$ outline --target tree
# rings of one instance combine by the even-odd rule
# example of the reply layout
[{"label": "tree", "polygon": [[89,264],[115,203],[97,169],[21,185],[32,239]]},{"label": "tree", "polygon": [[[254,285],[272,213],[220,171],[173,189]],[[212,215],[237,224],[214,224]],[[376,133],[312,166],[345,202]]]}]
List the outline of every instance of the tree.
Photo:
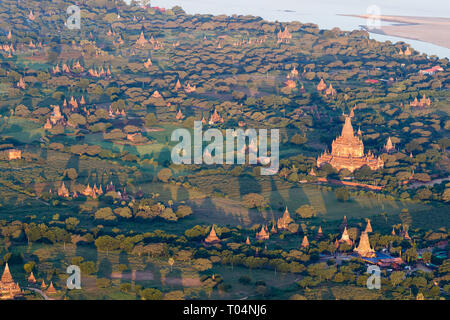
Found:
[{"label": "tree", "polygon": [[117,217],[114,214],[111,208],[107,207],[103,208],[102,208],[96,211],[95,215],[95,219],[100,219],[110,221],[116,220]]},{"label": "tree", "polygon": [[390,277],[390,281],[392,286],[395,287],[400,284],[403,280],[405,276],[405,273],[401,271],[393,271]]},{"label": "tree", "polygon": [[148,128],[149,127],[153,126],[157,124],[157,119],[154,113],[148,113],[145,118],[145,124]]},{"label": "tree", "polygon": [[132,217],[132,214],[130,208],[126,207],[121,207],[123,208],[118,208],[114,209],[114,213],[119,216],[123,218],[124,218],[128,219]]},{"label": "tree", "polygon": [[140,291],[140,295],[142,300],[161,300],[162,298],[162,293],[160,290],[153,288],[147,288],[145,289]]},{"label": "tree", "polygon": [[80,221],[76,218],[74,217],[70,217],[65,220],[66,228],[68,230],[74,230],[77,225],[78,225]]},{"label": "tree", "polygon": [[74,180],[78,177],[78,176],[77,172],[75,168],[70,168],[66,170],[66,174],[69,179]]},{"label": "tree", "polygon": [[106,251],[108,256],[109,251],[117,249],[120,247],[120,241],[110,236],[105,235],[107,236],[102,236],[95,240],[95,245],[99,250]]},{"label": "tree", "polygon": [[422,255],[422,258],[424,262],[429,263],[430,263],[432,255],[432,253],[428,251],[426,253],[425,251]]},{"label": "tree", "polygon": [[34,268],[35,264],[35,262],[33,261],[31,261],[29,262],[24,265],[24,269],[27,274],[31,273]]},{"label": "tree", "polygon": [[172,175],[172,174],[171,170],[167,168],[162,168],[158,173],[158,179],[163,182],[168,182]]},{"label": "tree", "polygon": [[307,142],[307,138],[306,137],[299,134],[294,134],[291,138],[290,142],[294,144],[301,145]]},{"label": "tree", "polygon": [[315,208],[310,205],[303,205],[297,209],[296,212],[299,215],[303,218],[310,218],[316,216],[316,212]]},{"label": "tree", "polygon": [[179,218],[183,218],[192,214],[192,210],[189,206],[185,205],[181,205],[177,208],[176,215]]},{"label": "tree", "polygon": [[346,189],[348,188],[341,187],[343,188],[338,188],[335,190],[335,194],[338,200],[341,201],[345,201],[349,200],[350,195],[348,190]]},{"label": "tree", "polygon": [[243,196],[242,201],[243,206],[244,206],[250,209],[252,208],[256,208],[260,210],[266,207],[267,203],[265,199],[262,195],[255,193],[250,193]]},{"label": "tree", "polygon": [[450,188],[446,188],[442,195],[442,200],[446,202],[450,202]]}]

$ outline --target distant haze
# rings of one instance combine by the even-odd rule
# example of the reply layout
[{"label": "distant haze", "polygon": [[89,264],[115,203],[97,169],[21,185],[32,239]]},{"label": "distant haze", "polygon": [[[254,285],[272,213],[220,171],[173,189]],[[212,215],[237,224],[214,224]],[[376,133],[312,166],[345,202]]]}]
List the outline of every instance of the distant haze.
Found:
[{"label": "distant haze", "polygon": [[[284,22],[291,21],[309,22],[317,24],[321,29],[331,29],[338,26],[341,30],[350,30],[359,29],[359,25],[365,25],[365,20],[351,17],[338,16],[337,14],[365,14],[369,6],[376,5],[380,8],[381,15],[421,16],[434,17],[450,17],[450,0],[430,0],[422,1],[400,0],[286,0],[153,0],[150,5],[167,8],[171,8],[177,5],[181,6],[187,13],[192,14],[200,13],[217,15],[222,14],[230,15],[234,14],[259,16],[267,20]],[[382,41],[389,40],[393,42],[404,41],[411,44],[415,49],[428,54],[433,54],[450,57],[450,50],[434,45],[417,41],[377,35],[371,35],[372,38]]]}]

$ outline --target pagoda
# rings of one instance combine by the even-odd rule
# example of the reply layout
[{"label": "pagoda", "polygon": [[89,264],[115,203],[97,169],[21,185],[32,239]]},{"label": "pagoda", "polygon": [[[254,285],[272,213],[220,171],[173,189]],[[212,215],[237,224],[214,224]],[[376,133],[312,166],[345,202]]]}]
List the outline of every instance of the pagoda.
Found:
[{"label": "pagoda", "polygon": [[136,42],[136,45],[142,46],[146,46],[144,45],[148,43],[148,42],[145,38],[144,33],[143,35],[143,31],[142,30],[140,36]]},{"label": "pagoda", "polygon": [[305,235],[302,241],[301,247],[304,248],[310,247],[309,246],[309,242],[307,236]]},{"label": "pagoda", "polygon": [[246,245],[251,245],[251,243],[248,236],[247,235],[246,243],[245,241]]},{"label": "pagoda", "polygon": [[418,100],[416,96],[414,100],[415,101],[410,102],[410,106],[413,107],[426,107],[431,105],[431,99],[426,97],[424,94],[420,100]]},{"label": "pagoda", "polygon": [[145,61],[144,66],[148,69],[152,66],[152,62],[150,58],[148,58],[146,62]]},{"label": "pagoda", "polygon": [[56,294],[57,292],[53,285],[52,281],[46,291],[47,294]]},{"label": "pagoda", "polygon": [[181,120],[185,118],[185,117],[182,112],[181,109],[179,109],[176,115],[176,120]]},{"label": "pagoda", "polygon": [[322,78],[316,88],[319,91],[321,91],[326,89],[326,85],[323,79]]},{"label": "pagoda", "polygon": [[369,166],[372,170],[376,170],[384,166],[384,161],[379,157],[376,158],[370,151],[366,156],[364,153],[364,146],[361,137],[354,134],[350,116],[345,116],[345,123],[343,127],[341,135],[332,142],[332,153],[325,152],[317,158],[317,164],[319,168],[323,163],[328,163],[338,171],[345,168],[352,172],[365,165]]},{"label": "pagoda", "polygon": [[370,258],[376,257],[376,255],[375,251],[371,248],[369,240],[368,233],[364,231],[361,235],[360,240],[358,247],[353,250],[358,253],[361,257]]},{"label": "pagoda", "polygon": [[296,82],[292,80],[287,80],[285,83],[286,87],[292,89],[296,88]]},{"label": "pagoda", "polygon": [[36,280],[32,271],[31,270],[30,276],[28,278],[28,282],[31,283],[36,283]]},{"label": "pagoda", "polygon": [[65,185],[63,181],[62,184],[58,190],[57,192],[58,196],[63,197],[69,197],[69,192],[67,188],[66,189]]},{"label": "pagoda", "polygon": [[278,233],[277,232],[275,225],[275,222],[272,223],[272,229],[271,227],[270,233],[274,234]]},{"label": "pagoda", "polygon": [[53,124],[56,124],[58,121],[63,120],[63,117],[61,113],[60,108],[58,105],[53,105],[53,112],[50,118],[50,122]]},{"label": "pagoda", "polygon": [[282,31],[281,32],[281,28],[277,34],[278,42],[279,43],[283,41],[287,42],[292,38],[292,34],[289,32],[287,27],[284,27],[286,28]]},{"label": "pagoda", "polygon": [[30,12],[28,16],[28,18],[29,20],[34,21],[35,19],[35,17],[31,9]]},{"label": "pagoda", "polygon": [[292,218],[291,218],[289,213],[287,207],[286,207],[282,217],[277,220],[277,228],[280,230],[288,230],[288,227],[289,223],[293,222]]},{"label": "pagoda", "polygon": [[151,97],[156,98],[161,98],[162,97],[160,93],[156,90],[156,92],[155,90]]},{"label": "pagoda", "polygon": [[259,231],[256,235],[256,239],[259,240],[268,240],[270,236],[266,226],[262,226],[260,232]]},{"label": "pagoda", "polygon": [[348,234],[347,228],[345,227],[341,237],[338,241],[339,245],[341,243],[345,243],[351,246],[353,245],[353,241],[350,238]]},{"label": "pagoda", "polygon": [[27,88],[26,87],[25,81],[24,80],[22,76],[19,80],[18,84],[17,82],[17,87],[23,89]]},{"label": "pagoda", "polygon": [[332,84],[330,84],[328,88],[325,91],[325,95],[329,95],[333,96],[336,95],[337,92],[336,91],[332,86]]},{"label": "pagoda", "polygon": [[295,66],[294,66],[292,70],[291,69],[291,73],[290,73],[292,77],[294,77],[298,76],[298,71]]},{"label": "pagoda", "polygon": [[209,234],[205,240],[203,241],[208,244],[213,244],[221,242],[217,235],[214,228],[214,225],[213,225]]},{"label": "pagoda", "polygon": [[178,79],[175,85],[174,90],[177,90],[181,88],[181,84],[179,80]]},{"label": "pagoda", "polygon": [[18,284],[19,283],[15,283],[10,272],[9,267],[7,262],[2,276],[0,280],[0,299],[13,299],[17,296],[23,294],[23,293]]},{"label": "pagoda", "polygon": [[371,233],[373,231],[371,226],[370,219],[367,219],[367,223],[365,231],[367,233]]},{"label": "pagoda", "polygon": [[187,93],[191,93],[196,91],[196,86],[192,86],[188,83],[185,88],[185,92]]},{"label": "pagoda", "polygon": [[322,238],[323,236],[323,232],[321,226],[320,226],[318,230],[318,232],[315,238],[316,240]]},{"label": "pagoda", "polygon": [[210,119],[208,123],[211,125],[216,123],[217,122],[223,122],[223,120],[219,114],[218,113],[216,108],[213,113],[210,118]]}]

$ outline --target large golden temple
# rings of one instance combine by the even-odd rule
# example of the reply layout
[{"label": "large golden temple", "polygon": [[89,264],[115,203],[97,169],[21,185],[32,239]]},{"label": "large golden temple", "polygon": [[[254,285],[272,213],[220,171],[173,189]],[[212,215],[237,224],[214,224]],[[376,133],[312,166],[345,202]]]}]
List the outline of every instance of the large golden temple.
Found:
[{"label": "large golden temple", "polygon": [[23,293],[18,283],[14,282],[14,281],[10,272],[9,267],[7,262],[2,276],[0,280],[0,299],[4,300],[5,299],[15,299],[13,298],[19,295],[22,295]]},{"label": "large golden temple", "polygon": [[380,157],[376,157],[369,151],[366,156],[364,153],[364,146],[361,137],[354,134],[350,116],[345,116],[345,123],[343,127],[341,135],[332,142],[332,152],[330,153],[326,152],[319,156],[317,160],[317,166],[320,167],[323,163],[328,163],[338,171],[345,168],[352,172],[357,169],[367,164],[372,170],[376,170],[384,166],[384,162]]}]

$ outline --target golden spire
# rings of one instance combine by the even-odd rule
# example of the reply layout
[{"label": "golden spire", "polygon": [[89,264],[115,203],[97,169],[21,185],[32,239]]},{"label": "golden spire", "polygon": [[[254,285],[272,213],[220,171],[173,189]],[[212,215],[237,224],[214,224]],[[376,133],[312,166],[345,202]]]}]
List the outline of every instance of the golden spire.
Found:
[{"label": "golden spire", "polygon": [[305,235],[302,242],[301,247],[304,248],[308,247],[309,246],[309,242],[307,236]]},{"label": "golden spire", "polygon": [[213,225],[210,232],[208,236],[205,240],[206,244],[207,243],[219,242],[220,240],[217,235],[215,231],[214,225]]},{"label": "golden spire", "polygon": [[345,123],[342,130],[341,136],[344,137],[352,138],[354,135],[353,127],[352,126],[351,122],[351,118],[350,116],[346,116],[345,121]]},{"label": "golden spire", "polygon": [[9,269],[8,263],[6,263],[5,268],[3,274],[1,278],[1,282],[4,283],[9,283],[13,282],[13,279]]},{"label": "golden spire", "polygon": [[372,228],[371,226],[370,219],[367,219],[367,225],[365,231],[367,233],[368,233],[372,232]]},{"label": "golden spire", "polygon": [[375,252],[370,246],[370,244],[368,234],[367,232],[362,232],[360,240],[358,247],[353,250],[358,253],[360,256],[365,257],[374,257],[376,256]]}]

